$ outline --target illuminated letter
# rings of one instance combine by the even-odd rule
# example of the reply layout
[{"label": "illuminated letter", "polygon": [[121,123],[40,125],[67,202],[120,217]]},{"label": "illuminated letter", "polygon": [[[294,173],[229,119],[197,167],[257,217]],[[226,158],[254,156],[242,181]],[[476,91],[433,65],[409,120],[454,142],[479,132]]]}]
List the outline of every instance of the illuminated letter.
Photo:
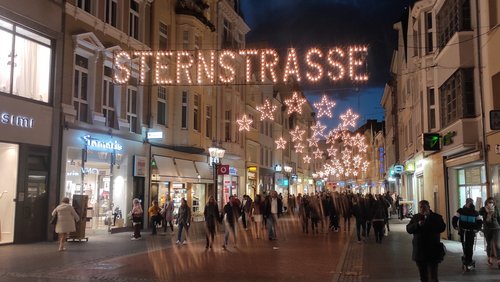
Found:
[{"label": "illuminated letter", "polygon": [[315,48],[312,48],[307,51],[306,56],[306,62],[308,66],[314,69],[316,69],[316,75],[311,74],[311,73],[306,71],[306,76],[308,80],[312,82],[316,82],[321,79],[322,79],[323,73],[323,67],[317,62],[315,62],[311,59],[312,55],[316,55],[320,58],[322,58],[323,54],[319,49]]},{"label": "illuminated letter", "polygon": [[367,46],[359,47],[354,46],[356,47],[351,46],[349,49],[349,75],[351,79],[351,80],[362,81],[367,81],[368,77],[366,73],[362,74],[355,74],[355,69],[354,71],[355,66],[362,66],[364,62],[364,58],[359,60],[355,60],[354,55],[354,53],[363,53],[367,54]]},{"label": "illuminated letter", "polygon": [[327,75],[331,80],[335,81],[343,79],[345,72],[344,66],[339,62],[334,60],[334,54],[337,53],[339,57],[344,57],[344,52],[339,48],[333,48],[335,49],[330,49],[328,50],[327,59],[328,63],[333,67],[338,69],[338,74],[336,77],[334,72],[329,71],[328,70]]},{"label": "illuminated letter", "polygon": [[146,56],[152,56],[153,54],[153,52],[147,51],[135,51],[134,54],[135,56],[139,56],[140,58],[140,84],[144,84],[145,82],[145,76],[146,60]]},{"label": "illuminated letter", "polygon": [[181,84],[181,73],[183,69],[185,74],[186,75],[188,84],[192,84],[192,82],[189,71],[189,68],[193,65],[194,61],[193,57],[192,57],[190,52],[186,51],[177,51],[177,69],[176,74],[177,80],[177,84]]},{"label": "illuminated letter", "polygon": [[243,50],[239,51],[239,54],[245,56],[246,76],[246,81],[247,83],[251,81],[252,68],[251,64],[251,60],[250,55],[258,55],[258,50],[254,49],[250,49],[252,50]]},{"label": "illuminated letter", "polygon": [[[277,80],[276,73],[273,67],[274,67],[278,64],[279,58],[278,54],[277,54],[276,50],[272,49],[261,50],[261,82],[265,82],[266,73],[266,69],[269,69],[271,76],[272,81],[276,84]],[[270,54],[273,58],[272,61],[268,61],[267,58]]]},{"label": "illuminated letter", "polygon": [[124,51],[121,51],[115,55],[115,61],[114,59],[115,68],[121,72],[115,71],[114,78],[115,82],[119,84],[123,84],[127,82],[129,80],[131,72],[129,68],[124,64],[122,64],[122,61],[130,61],[130,57],[128,53]]},{"label": "illuminated letter", "polygon": [[210,51],[210,60],[208,65],[201,51],[198,51],[197,73],[197,76],[198,84],[203,84],[203,78],[202,73],[204,69],[206,76],[209,79],[209,83],[212,84],[214,83],[214,69],[215,57],[215,53],[214,51]]},{"label": "illuminated letter", "polygon": [[155,79],[155,84],[171,84],[173,83],[172,79],[161,79],[160,76],[160,72],[166,71],[168,75],[168,64],[162,64],[162,59],[163,59],[167,56],[173,56],[173,52],[169,51],[158,51],[156,57]]},{"label": "illuminated letter", "polygon": [[236,56],[237,55],[233,52],[228,50],[223,50],[219,57],[219,63],[222,68],[226,70],[227,71],[221,71],[222,74],[222,72],[226,73],[229,72],[230,74],[229,75],[225,77],[221,74],[219,78],[222,83],[230,83],[234,82],[235,78],[235,73],[236,75],[235,68],[229,63],[225,63],[224,57],[229,57],[234,60]]},{"label": "illuminated letter", "polygon": [[[298,64],[296,51],[295,48],[289,48],[288,51],[285,69],[283,78],[283,82],[285,82],[286,84],[289,75],[294,75],[296,76],[296,80],[300,82],[301,78]],[[291,69],[290,65],[292,64],[294,65]]]}]

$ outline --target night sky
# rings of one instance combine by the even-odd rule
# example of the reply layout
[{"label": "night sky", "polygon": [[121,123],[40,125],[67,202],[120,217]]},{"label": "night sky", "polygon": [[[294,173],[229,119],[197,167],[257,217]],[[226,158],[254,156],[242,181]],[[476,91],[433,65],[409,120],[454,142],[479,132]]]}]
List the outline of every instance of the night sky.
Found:
[{"label": "night sky", "polygon": [[365,44],[369,46],[368,61],[369,82],[360,85],[348,84],[333,84],[324,79],[322,84],[306,84],[302,85],[303,90],[311,103],[318,101],[325,93],[338,104],[333,110],[334,116],[333,120],[320,120],[328,124],[330,129],[337,125],[339,115],[351,108],[360,115],[357,126],[361,125],[368,119],[384,120],[384,113],[380,103],[385,84],[390,78],[389,72],[392,55],[397,43],[397,34],[393,27],[394,23],[399,21],[405,9],[413,0],[241,0],[241,7],[244,19],[251,29],[246,38],[247,46],[265,46],[276,49],[280,55],[280,60],[284,60],[287,48],[294,47],[298,52],[313,47],[325,48],[358,44]]}]

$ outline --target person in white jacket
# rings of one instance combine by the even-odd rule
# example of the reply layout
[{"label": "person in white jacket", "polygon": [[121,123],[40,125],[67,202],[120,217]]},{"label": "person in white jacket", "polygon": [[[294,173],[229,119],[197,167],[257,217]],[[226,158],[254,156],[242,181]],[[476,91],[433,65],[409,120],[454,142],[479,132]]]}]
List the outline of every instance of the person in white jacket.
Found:
[{"label": "person in white jacket", "polygon": [[59,241],[59,251],[63,251],[66,250],[65,245],[66,240],[68,233],[76,231],[76,227],[75,222],[80,220],[79,216],[74,209],[69,203],[70,199],[66,197],[61,200],[60,206],[59,204],[52,212],[52,217],[57,216],[57,220],[55,228],[55,232],[58,233]]}]

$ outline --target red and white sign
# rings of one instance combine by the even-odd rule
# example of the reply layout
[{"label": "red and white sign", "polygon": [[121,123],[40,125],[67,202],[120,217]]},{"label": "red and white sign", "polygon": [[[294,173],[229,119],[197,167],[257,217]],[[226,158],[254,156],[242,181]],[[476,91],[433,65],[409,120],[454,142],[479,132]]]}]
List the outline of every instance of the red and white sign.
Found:
[{"label": "red and white sign", "polygon": [[217,174],[220,175],[225,175],[229,174],[229,167],[231,166],[227,165],[219,165],[217,169]]}]

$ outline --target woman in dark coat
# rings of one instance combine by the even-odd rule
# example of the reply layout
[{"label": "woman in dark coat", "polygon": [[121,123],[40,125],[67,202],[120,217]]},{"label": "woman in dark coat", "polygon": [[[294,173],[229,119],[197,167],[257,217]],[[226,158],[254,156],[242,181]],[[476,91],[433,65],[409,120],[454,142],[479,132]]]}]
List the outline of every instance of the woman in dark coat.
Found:
[{"label": "woman in dark coat", "polygon": [[442,261],[443,257],[442,252],[441,254],[442,246],[440,240],[440,233],[445,232],[446,225],[441,215],[435,213],[430,210],[429,201],[423,200],[418,203],[419,209],[419,213],[414,215],[409,223],[406,227],[408,233],[413,235],[413,239],[412,243],[413,247],[412,258],[416,263],[418,267],[421,281],[438,281],[438,264]]},{"label": "woman in dark coat", "polygon": [[212,248],[216,230],[216,223],[220,221],[220,217],[219,210],[217,203],[215,201],[214,196],[210,196],[208,204],[205,206],[204,213],[206,228],[206,249],[211,248]]}]

